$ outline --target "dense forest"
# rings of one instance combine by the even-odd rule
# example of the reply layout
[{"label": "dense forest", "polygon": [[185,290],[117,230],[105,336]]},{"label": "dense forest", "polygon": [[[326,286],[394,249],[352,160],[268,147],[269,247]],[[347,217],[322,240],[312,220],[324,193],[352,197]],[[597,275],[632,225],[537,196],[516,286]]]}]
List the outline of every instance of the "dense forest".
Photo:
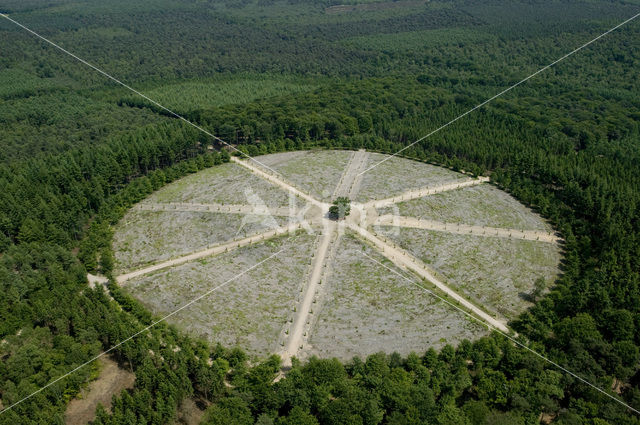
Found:
[{"label": "dense forest", "polygon": [[[227,148],[6,21],[0,19],[0,406],[0,424],[61,424],[67,404],[98,371],[94,361],[12,408],[3,410],[135,333],[141,334],[110,352],[122,367],[135,372],[135,387],[114,397],[111,412],[99,407],[94,424],[176,424],[182,402],[189,397],[205,409],[204,424],[590,424],[639,424],[640,416],[498,334],[407,356],[380,354],[343,363],[325,358],[295,363],[284,379],[273,382],[280,369],[280,358],[250,359],[241,349],[208,344],[161,322],[146,330],[157,318],[113,284],[107,289],[87,287],[87,271],[112,275],[111,228],[132,205],[177,178],[230,160]],[[362,148],[391,154],[640,11],[638,0],[464,0],[400,2],[281,0],[147,0],[139,1],[3,0],[0,11],[153,97],[250,155],[287,150],[318,148]],[[521,342],[640,410],[640,21],[633,21],[484,107],[403,152],[403,156],[490,176],[495,182],[551,221],[565,239],[563,273],[549,293],[511,324]]]}]

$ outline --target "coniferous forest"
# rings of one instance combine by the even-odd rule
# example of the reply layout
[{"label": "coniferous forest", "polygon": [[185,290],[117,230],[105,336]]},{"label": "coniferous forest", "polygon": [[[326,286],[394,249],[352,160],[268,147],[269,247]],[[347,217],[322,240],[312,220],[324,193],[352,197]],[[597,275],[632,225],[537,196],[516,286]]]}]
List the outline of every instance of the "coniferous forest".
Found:
[{"label": "coniferous forest", "polygon": [[[339,0],[0,0],[0,11],[144,93],[250,155],[311,148],[365,149],[387,153],[395,152],[639,12],[639,0],[456,0],[383,2]],[[231,152],[223,145],[0,17],[0,410],[5,409],[155,322],[155,316],[112,283],[107,290],[87,286],[87,271],[112,276],[112,227],[130,207],[161,187],[181,177],[229,161]],[[565,240],[561,277],[535,305],[510,324],[523,343],[640,411],[640,18],[625,25],[432,136],[402,152],[403,156],[488,176],[502,188],[549,220]],[[597,425],[640,424],[640,415],[498,334],[409,355],[379,354],[344,362],[317,358],[295,364],[283,379],[274,381],[282,366],[277,355],[257,361],[238,348],[204,342],[161,322],[109,352],[122,368],[135,373],[135,386],[114,397],[110,411],[99,406],[94,424],[175,424],[185,399],[196,400],[204,410],[203,424],[354,424],[522,424]],[[94,361],[2,413],[0,424],[63,424],[66,406],[99,372]]]}]

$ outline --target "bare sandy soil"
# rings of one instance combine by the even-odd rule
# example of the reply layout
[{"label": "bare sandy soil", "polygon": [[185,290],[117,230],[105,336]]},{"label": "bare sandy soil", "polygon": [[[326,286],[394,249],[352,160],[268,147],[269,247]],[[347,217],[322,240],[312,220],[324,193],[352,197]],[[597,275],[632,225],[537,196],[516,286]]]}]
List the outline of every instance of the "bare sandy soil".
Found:
[{"label": "bare sandy soil", "polygon": [[259,156],[260,161],[282,174],[284,178],[313,196],[318,200],[326,202],[330,201],[353,152],[349,151],[296,151]]},{"label": "bare sandy soil", "polygon": [[[384,199],[412,189],[438,185],[449,182],[467,180],[468,176],[440,167],[396,157],[392,158],[376,166],[362,175],[362,181],[358,195],[354,200],[362,203],[377,199]],[[389,156],[370,152],[365,170],[373,166]]]},{"label": "bare sandy soil", "polygon": [[[500,190],[489,184],[485,184],[476,186],[450,191],[419,199],[398,203],[397,207],[401,215],[430,219],[446,222],[457,223],[480,226],[487,226],[529,230],[552,231],[551,227],[546,221],[505,192]],[[380,214],[391,212],[387,209]]]},{"label": "bare sandy soil", "polygon": [[[457,310],[368,258],[365,253],[408,275],[443,294],[486,323],[508,332],[507,321],[528,306],[535,279],[542,277],[548,285],[557,277],[560,252],[554,236],[545,233],[546,223],[508,195],[486,184],[487,178],[477,178],[430,165],[394,157],[371,170],[366,169],[387,156],[360,151],[300,151],[261,156],[257,159],[278,173],[234,157],[232,162],[174,182],[134,208],[116,228],[115,243],[118,268],[130,270],[117,278],[127,290],[157,315],[167,314],[284,248],[282,253],[172,317],[170,321],[188,332],[228,346],[238,346],[259,358],[278,352],[285,358],[315,355],[344,358],[382,351],[417,352],[485,334],[487,329]],[[338,223],[327,219],[328,200],[347,195],[353,202],[351,215]],[[407,216],[390,228],[375,208],[400,216],[398,205]],[[510,240],[513,233],[506,225],[527,228],[521,236],[532,240]],[[290,201],[295,200],[294,207],[313,206],[291,217]],[[486,237],[486,223],[496,224],[495,237]],[[373,224],[378,233],[390,232],[379,238],[368,230]],[[357,236],[341,236],[347,228]],[[453,227],[438,218],[451,219]],[[551,239],[542,243],[540,235]]]},{"label": "bare sandy soil", "polygon": [[178,417],[175,423],[177,425],[199,425],[204,418],[205,410],[201,409],[192,398],[185,398],[182,402],[178,408]]},{"label": "bare sandy soil", "polygon": [[510,319],[515,318],[518,314],[531,305],[529,297],[533,290],[535,279],[543,278],[549,287],[559,274],[558,265],[561,257],[560,248],[554,244],[533,241],[450,234],[418,229],[407,229],[387,228],[389,238],[427,264],[446,278],[447,283],[472,300],[491,311],[499,313]]},{"label": "bare sandy soil", "polygon": [[87,388],[83,389],[78,397],[74,398],[68,405],[64,417],[65,425],[83,425],[95,419],[95,412],[98,404],[102,404],[105,408],[109,409],[111,405],[112,396],[120,393],[122,390],[132,388],[135,380],[135,375],[129,371],[120,368],[116,362],[105,356],[99,359],[101,369],[99,377],[90,383]]},{"label": "bare sandy soil", "polygon": [[276,186],[254,175],[246,169],[234,163],[228,163],[212,167],[178,180],[162,188],[141,203],[186,202],[207,204],[211,203],[226,204],[250,204],[250,196],[256,195],[265,202],[268,207],[279,207],[288,206],[290,195]]},{"label": "bare sandy soil", "polygon": [[149,263],[168,259],[232,239],[236,237],[244,237],[258,232],[276,228],[287,223],[289,219],[285,217],[257,215],[178,211],[148,211],[131,209],[117,225],[114,235],[113,243],[116,260],[116,269],[117,273],[137,268]]},{"label": "bare sandy soil", "polygon": [[391,215],[385,215],[377,218],[374,222],[374,226],[385,225],[390,225],[400,227],[433,230],[454,234],[479,236],[486,237],[494,237],[536,241],[551,243],[560,243],[560,238],[554,234],[541,231],[490,227],[438,221],[427,219],[418,219],[410,217]]},{"label": "bare sandy soil", "polygon": [[152,311],[159,315],[171,312],[202,294],[234,277],[283,248],[285,252],[271,259],[261,267],[255,269],[234,280],[224,287],[170,318],[170,322],[195,335],[229,346],[238,346],[254,355],[263,356],[277,352],[281,349],[279,338],[281,330],[287,321],[292,320],[294,308],[298,301],[310,267],[310,254],[317,238],[303,232],[295,238],[286,236],[240,248],[234,251],[165,269],[132,279],[123,287]]},{"label": "bare sandy soil", "polygon": [[361,182],[363,177],[362,173],[364,170],[368,162],[369,153],[364,150],[360,150],[353,153],[347,166],[333,195],[333,199],[335,199],[342,196],[351,199],[355,199],[359,191]]},{"label": "bare sandy soil", "polygon": [[328,279],[325,299],[321,303],[317,320],[314,324],[309,341],[309,348],[303,351],[302,356],[317,355],[321,357],[337,357],[345,360],[357,356],[364,356],[382,351],[389,353],[396,351],[405,355],[411,352],[423,353],[428,347],[440,347],[447,343],[455,344],[465,338],[473,339],[486,333],[486,329],[470,321],[462,314],[368,259],[363,252],[399,270],[370,247],[363,244],[348,232],[341,239],[339,251]]}]

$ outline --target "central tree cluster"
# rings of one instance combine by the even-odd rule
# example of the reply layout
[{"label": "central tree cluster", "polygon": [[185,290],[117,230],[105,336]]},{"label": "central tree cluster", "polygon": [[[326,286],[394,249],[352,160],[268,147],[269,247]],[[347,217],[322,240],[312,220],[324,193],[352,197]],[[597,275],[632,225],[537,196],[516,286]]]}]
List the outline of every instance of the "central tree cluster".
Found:
[{"label": "central tree cluster", "polygon": [[333,203],[333,204],[329,209],[329,218],[335,220],[339,220],[343,219],[350,214],[350,200],[346,197],[338,197]]}]

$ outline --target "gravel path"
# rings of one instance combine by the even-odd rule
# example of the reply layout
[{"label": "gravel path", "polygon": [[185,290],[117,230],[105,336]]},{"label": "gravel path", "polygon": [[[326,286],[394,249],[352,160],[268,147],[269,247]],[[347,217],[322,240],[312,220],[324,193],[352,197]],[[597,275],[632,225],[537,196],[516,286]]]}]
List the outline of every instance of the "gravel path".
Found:
[{"label": "gravel path", "polygon": [[314,255],[314,260],[311,273],[302,299],[298,305],[296,313],[291,327],[291,331],[284,350],[281,354],[283,360],[283,364],[287,367],[291,365],[291,357],[295,356],[302,345],[305,331],[306,325],[309,320],[312,302],[318,291],[320,282],[323,275],[323,270],[326,265],[330,247],[334,246],[339,238],[338,231],[338,226],[336,222],[330,222],[327,227],[323,235],[318,248]]},{"label": "gravel path", "polygon": [[279,227],[279,228],[237,240],[225,243],[203,250],[160,263],[118,276],[116,279],[119,284],[124,284],[127,280],[159,270],[221,253],[243,246],[263,241],[273,237],[295,231],[301,226],[300,223],[294,223],[287,226]]},{"label": "gravel path", "polygon": [[389,214],[378,217],[373,225],[387,225],[439,231],[456,234],[470,235],[489,237],[497,237],[528,240],[551,243],[557,243],[562,239],[551,233],[545,232],[499,228],[452,223],[447,223],[438,221],[422,219],[418,219],[411,217],[398,216]]},{"label": "gravel path", "polygon": [[231,157],[231,160],[235,163],[240,165],[250,170],[260,177],[272,183],[277,185],[286,190],[293,193],[298,196],[315,205],[324,206],[325,204],[317,200],[310,195],[295,187],[281,178],[254,165],[246,161],[241,160],[235,157]]},{"label": "gravel path", "polygon": [[370,201],[364,204],[365,207],[369,206],[373,206],[376,208],[380,208],[404,201],[420,198],[431,195],[457,189],[465,187],[473,186],[490,181],[488,177],[478,177],[480,178],[465,181],[449,183],[437,186],[429,186],[417,189],[413,189],[386,199]]},{"label": "gravel path", "polygon": [[134,207],[134,209],[148,211],[168,211],[191,212],[203,212],[230,213],[234,214],[241,213],[259,215],[271,215],[291,217],[297,217],[298,211],[288,207],[272,207],[270,208],[265,205],[227,204],[220,204],[212,203],[208,204],[196,203],[141,203]]},{"label": "gravel path", "polygon": [[400,249],[394,247],[386,243],[362,227],[353,225],[349,225],[350,229],[363,237],[378,249],[381,253],[395,264],[412,271],[434,285],[468,310],[488,324],[495,328],[508,333],[509,329],[506,324],[506,319],[501,318],[497,319],[488,314],[470,302],[437,278],[433,274],[424,263]]},{"label": "gravel path", "polygon": [[368,153],[364,150],[359,150],[353,154],[349,162],[333,195],[334,199],[341,196],[347,197],[353,199],[356,197],[362,178],[361,174],[364,170],[368,162]]},{"label": "gravel path", "polygon": [[[350,229],[396,266],[411,271],[435,286],[449,298],[486,324],[504,332],[509,332],[505,318],[500,315],[493,316],[457,292],[424,263],[403,249],[394,247],[367,230],[368,225],[390,225],[400,228],[426,229],[455,234],[517,239],[557,244],[560,239],[553,234],[540,230],[523,230],[439,221],[387,214],[378,217],[376,209],[392,206],[400,202],[419,199],[427,196],[486,183],[489,179],[485,177],[474,178],[436,167],[404,160],[389,161],[379,168],[376,175],[361,174],[376,156],[362,150],[355,152],[340,152],[339,163],[346,164],[332,197],[345,196],[353,200],[362,199],[363,203],[352,203],[352,213],[346,220],[337,222],[327,219],[329,205],[308,192],[315,190],[313,185],[292,183],[278,173],[251,162],[232,157],[229,169],[238,175],[238,169],[251,172],[247,178],[261,181],[275,193],[284,188],[290,199],[301,198],[308,205],[303,209],[297,209],[293,202],[289,208],[281,199],[267,199],[261,204],[251,205],[208,199],[186,199],[177,188],[167,188],[161,196],[139,204],[134,208],[145,211],[219,213],[295,217],[301,221],[222,243],[118,276],[117,281],[122,284],[136,277],[226,252],[242,246],[252,245],[299,229],[303,227],[313,234],[312,224],[322,228],[318,245],[311,257],[299,252],[305,259],[303,267],[308,267],[308,278],[299,279],[300,293],[293,316],[281,329],[282,357],[286,366],[290,364],[292,356],[299,355],[301,346],[307,346],[316,316],[311,309],[320,307],[325,296],[321,291],[330,290],[320,285],[330,273],[332,264],[338,253],[339,242],[345,229]],[[296,161],[298,156],[276,157],[284,168],[288,161]],[[327,162],[320,162],[331,169],[333,181],[337,181],[337,168]],[[189,189],[202,198],[208,190],[199,187]],[[375,196],[389,196],[394,190],[405,192],[383,199],[370,199]],[[396,174],[386,175],[385,167],[401,166],[388,171]],[[90,276],[93,285],[101,282],[98,277]],[[299,154],[310,160],[312,151]],[[320,158],[333,158],[329,152]],[[321,178],[310,173],[308,179]],[[415,177],[411,172],[416,169]]]}]

